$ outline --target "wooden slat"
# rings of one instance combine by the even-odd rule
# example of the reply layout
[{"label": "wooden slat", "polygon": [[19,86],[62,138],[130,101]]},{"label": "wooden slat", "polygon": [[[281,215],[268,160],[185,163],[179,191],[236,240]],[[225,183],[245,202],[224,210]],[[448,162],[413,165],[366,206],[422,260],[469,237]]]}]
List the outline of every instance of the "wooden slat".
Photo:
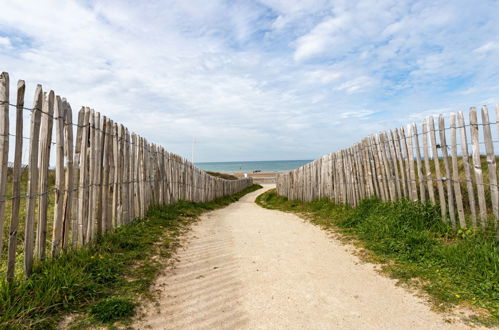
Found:
[{"label": "wooden slat", "polygon": [[87,237],[87,220],[88,210],[86,206],[88,198],[88,150],[89,128],[90,112],[89,107],[84,107],[81,111],[83,112],[82,133],[80,146],[79,177],[78,213],[78,245],[81,246],[86,244]]},{"label": "wooden slat", "polygon": [[139,137],[139,178],[140,200],[140,217],[144,217],[145,213],[145,204],[146,200],[145,191],[145,182],[146,178],[145,167],[145,163],[144,156],[145,158],[144,149],[144,139],[141,137]]},{"label": "wooden slat", "polygon": [[397,199],[403,197],[401,184],[401,180],[397,160],[397,156],[396,147],[394,139],[393,131],[389,131],[388,135],[390,144],[389,145],[390,154],[392,162],[392,165],[394,173],[394,179],[396,194]]},{"label": "wooden slat", "polygon": [[[389,198],[389,196],[387,184],[385,177],[384,170],[382,164],[380,147],[379,146],[379,141],[377,135],[372,137],[372,144],[374,148],[374,153],[376,169],[377,176],[378,182],[380,189],[380,196],[379,196],[382,200],[387,201]],[[350,172],[345,172],[348,173]]]},{"label": "wooden slat", "polygon": [[472,153],[473,165],[475,180],[476,188],[478,197],[479,211],[480,211],[479,215],[481,222],[482,227],[486,229],[487,223],[487,211],[484,188],[483,175],[481,166],[480,153],[479,130],[478,125],[476,108],[472,107],[469,112],[470,120],[470,128],[472,144]]},{"label": "wooden slat", "polygon": [[109,177],[110,179],[109,152],[110,154],[109,148],[110,144],[109,143],[110,138],[109,133],[110,119],[104,116],[103,118],[102,147],[102,170],[101,174],[102,176],[102,187],[101,191],[102,209],[101,211],[102,217],[101,221],[102,225],[101,229],[103,233],[104,233],[111,229],[109,215]]},{"label": "wooden slat", "polygon": [[[366,145],[370,164],[371,178],[372,179],[374,196],[380,197],[381,195],[381,189],[378,182],[377,175],[377,170],[375,160],[374,152],[374,148],[372,144],[372,140],[369,136],[367,139],[366,137]],[[336,202],[338,203],[340,202],[339,198]]]},{"label": "wooden slat", "polygon": [[[345,194],[344,199],[346,204],[352,205],[352,201],[351,190],[352,186],[350,173],[350,165],[348,157],[347,150],[346,149],[342,151],[342,156],[344,175],[344,186]],[[308,191],[309,186],[308,181],[309,183],[308,175],[306,177],[307,189]],[[307,170],[306,174],[309,174]],[[308,199],[308,195],[306,199],[307,201]]]},{"label": "wooden slat", "polygon": [[115,223],[113,219],[114,209],[113,210],[114,205],[113,203],[115,187],[115,176],[114,141],[114,121],[109,119],[109,125],[107,129],[108,139],[108,153],[109,161],[108,159],[109,169],[109,178],[108,195],[109,199],[108,204],[109,205],[108,210],[108,230],[114,228]]},{"label": "wooden slat", "polygon": [[[165,183],[166,183],[165,177],[166,175],[165,171],[164,154],[164,149],[161,147],[159,147],[159,164],[160,178],[161,178],[159,183],[160,185],[160,194],[161,192],[160,200],[161,204],[166,204],[166,187]],[[196,190],[196,201],[200,201],[200,199],[199,190]],[[200,173],[197,171],[195,172],[196,178],[196,186],[198,183],[199,177],[198,177]]]},{"label": "wooden slat", "polygon": [[416,123],[412,123],[412,129],[413,139],[412,139],[415,152],[415,156],[416,162],[417,172],[416,172],[419,185],[419,199],[423,202],[427,201],[426,200],[426,192],[425,188],[423,172],[422,167],[420,147],[419,141],[419,137]]},{"label": "wooden slat", "polygon": [[38,164],[39,142],[39,136],[41,121],[41,113],[43,101],[43,91],[41,85],[37,85],[33,105],[34,110],[31,115],[30,132],[29,171],[27,193],[25,226],[24,251],[24,271],[26,276],[31,276],[33,266],[34,232],[34,228],[35,208],[37,199],[35,194],[38,192],[38,179],[39,175]]},{"label": "wooden slat", "polygon": [[[412,125],[410,123],[407,127],[406,146],[407,144],[407,160],[406,158],[408,164],[409,174],[408,178],[410,182],[411,192],[411,199],[414,201],[418,200],[417,186],[416,181],[417,183],[415,171],[413,141]],[[402,128],[402,134],[405,134]]]},{"label": "wooden slat", "polygon": [[431,203],[435,204],[435,197],[434,188],[431,170],[430,161],[430,157],[428,151],[428,128],[427,121],[425,118],[422,123],[423,153],[425,169],[424,172],[424,177],[426,181],[429,198]]},{"label": "wooden slat", "polygon": [[104,132],[105,128],[105,122],[107,119],[105,116],[99,113],[99,124],[97,132],[99,137],[98,141],[99,141],[98,157],[97,161],[98,165],[98,179],[97,194],[98,198],[97,221],[97,235],[100,236],[104,233],[104,225],[103,221],[104,215],[103,216],[104,211],[103,198],[104,190],[108,188],[103,185],[103,171],[104,167],[103,160],[104,162],[103,156],[105,140]]},{"label": "wooden slat", "polygon": [[95,223],[96,219],[94,218],[95,214],[96,191],[96,183],[95,179],[96,165],[95,163],[96,159],[95,126],[96,124],[96,114],[94,109],[90,109],[89,121],[88,158],[88,198],[87,202],[86,233],[87,243],[91,244],[94,240],[95,228]]},{"label": "wooden slat", "polygon": [[400,140],[405,157],[406,180],[407,180],[408,195],[411,200],[417,200],[417,191],[415,178],[414,171],[414,161],[412,147],[412,143],[411,139],[407,138],[405,131],[402,126],[399,131]]},{"label": "wooden slat", "polygon": [[444,171],[445,169],[444,176],[446,177],[446,181],[447,199],[450,218],[452,227],[455,228],[456,224],[455,213],[455,209],[454,196],[453,192],[452,183],[450,179],[452,175],[451,173],[448,156],[446,137],[444,116],[440,114],[439,119],[439,123],[440,143],[444,165]]},{"label": "wooden slat", "polygon": [[[356,161],[358,168],[357,172],[360,190],[360,197],[359,195],[360,200],[365,199],[368,195],[369,190],[367,180],[367,175],[363,153],[362,142],[356,143],[355,149],[356,157]],[[323,180],[325,181],[328,177],[328,173],[326,172],[327,168],[327,158],[328,157],[324,158],[322,163],[323,165],[323,171],[322,175],[324,176]],[[326,193],[324,193],[324,197],[328,197]]]},{"label": "wooden slat", "polygon": [[399,166],[401,178],[401,184],[402,196],[405,197],[409,197],[409,192],[410,186],[407,181],[407,173],[405,167],[404,157],[402,152],[402,148],[401,137],[399,133],[399,129],[397,127],[394,131],[394,138],[395,142],[396,152],[399,162]]},{"label": "wooden slat", "polygon": [[[167,175],[167,158],[166,152],[164,148],[161,148],[162,166],[161,171],[162,169],[163,180],[162,185],[163,183],[163,204],[168,204],[168,196]],[[203,186],[201,191],[200,192],[201,196],[200,197],[200,201],[203,202],[203,198],[202,194],[204,191],[205,187]],[[201,182],[201,186],[202,186],[204,182]],[[202,172],[200,172],[201,176]]]},{"label": "wooden slat", "polygon": [[[368,151],[366,145],[366,139],[363,139],[360,146],[362,153],[363,164],[365,181],[366,185],[366,197],[370,197],[374,195],[374,190],[372,184],[372,177],[369,160]],[[332,154],[329,154],[328,157],[328,175],[327,173],[328,179],[329,191],[328,195],[329,199],[332,199],[333,194],[332,190],[333,186]]]},{"label": "wooden slat", "polygon": [[396,194],[395,180],[392,173],[393,173],[389,160],[387,156],[387,147],[388,140],[385,133],[383,132],[379,134],[380,151],[382,155],[381,160],[383,165],[384,171],[384,175],[387,182],[388,191],[389,193],[389,197],[391,201],[395,201],[397,197]]},{"label": "wooden slat", "polygon": [[[356,173],[356,168],[353,156],[353,152],[351,147],[347,149],[347,153],[349,168],[349,175],[351,184],[350,189],[351,187],[351,198],[352,200],[351,205],[353,206],[357,206],[358,204],[358,187]],[[310,188],[312,192],[315,185],[314,183]],[[310,198],[311,201],[314,198]]]},{"label": "wooden slat", "polygon": [[62,100],[60,96],[56,96],[54,107],[54,114],[56,142],[55,151],[56,156],[55,189],[55,195],[54,218],[51,247],[52,257],[57,257],[62,248],[64,204],[63,202],[65,186],[64,148],[65,147],[64,136],[64,120],[65,114]]},{"label": "wooden slat", "polygon": [[122,126],[122,136],[123,142],[122,140],[123,152],[123,172],[122,177],[123,183],[122,188],[123,186],[123,223],[128,224],[130,219],[129,216],[129,207],[130,209],[129,195],[129,148],[128,150],[129,144],[129,135],[128,130]]},{"label": "wooden slat", "polygon": [[466,223],[465,219],[464,210],[460,185],[459,169],[458,164],[457,148],[456,127],[456,117],[455,113],[450,113],[450,128],[451,146],[452,168],[452,181],[455,195],[457,211],[458,211],[459,223],[461,227],[466,227]]},{"label": "wooden slat", "polygon": [[120,225],[118,219],[119,218],[118,211],[119,199],[118,197],[119,193],[120,169],[119,158],[118,135],[118,124],[114,123],[112,132],[113,144],[113,160],[114,164],[113,168],[114,168],[113,188],[112,211],[112,217],[113,229]]},{"label": "wooden slat", "polygon": [[[23,80],[19,80],[17,86],[16,119],[15,144],[15,149],[13,170],[12,179],[12,198],[8,250],[7,273],[7,281],[10,282],[14,281],[16,257],[17,239],[17,234],[19,222],[20,201],[21,187],[21,166],[22,156],[23,134],[23,113],[25,89],[25,83]],[[0,242],[0,256],[2,250]],[[0,238],[4,234],[0,233]],[[20,196],[17,199],[16,196]]]},{"label": "wooden slat", "polygon": [[140,184],[139,182],[140,178],[139,167],[140,161],[139,148],[139,144],[138,146],[139,141],[138,136],[134,134],[132,139],[133,143],[134,163],[134,175],[133,179],[135,180],[134,187],[134,213],[135,217],[140,217]]},{"label": "wooden slat", "polygon": [[496,158],[493,145],[488,110],[487,106],[484,105],[481,109],[483,132],[485,146],[487,158],[487,170],[489,178],[489,185],[491,197],[492,212],[496,220],[499,218],[499,196],[497,182],[497,175]]},{"label": "wooden slat", "polygon": [[445,193],[444,190],[441,173],[440,164],[437,147],[435,126],[434,124],[434,120],[432,116],[427,118],[429,126],[430,139],[433,159],[435,168],[435,172],[438,191],[439,196],[439,200],[441,211],[442,220],[445,221],[447,220],[447,213]]},{"label": "wooden slat", "polygon": [[84,117],[84,110],[83,108],[78,112],[77,127],[74,152],[73,159],[73,164],[74,168],[73,175],[73,184],[74,190],[71,203],[72,230],[71,235],[71,245],[73,249],[76,249],[81,237],[79,236],[81,231],[79,220],[79,195],[81,192],[81,188],[79,188],[79,184],[80,176],[79,178],[80,168],[80,161],[82,144],[82,140]]},{"label": "wooden slat", "polygon": [[96,155],[95,164],[96,168],[95,173],[95,189],[94,212],[94,216],[95,222],[94,226],[95,230],[95,234],[98,238],[98,236],[102,235],[103,230],[102,217],[103,207],[102,194],[103,188],[102,181],[103,181],[102,177],[103,161],[102,157],[104,140],[103,138],[104,122],[105,118],[98,111],[96,114],[95,137],[95,143]]},{"label": "wooden slat", "polygon": [[64,139],[65,141],[64,154],[66,158],[65,186],[64,203],[63,232],[63,249],[67,249],[68,246],[70,227],[73,233],[77,232],[76,227],[72,219],[77,217],[73,214],[75,210],[73,206],[74,194],[75,179],[74,170],[74,154],[73,145],[74,147],[73,134],[72,109],[65,99],[63,99],[63,105],[65,109],[65,116]]},{"label": "wooden slat", "polygon": [[[167,202],[168,204],[172,204],[173,197],[172,196],[172,162],[170,153],[167,151],[165,151],[166,171],[166,176],[167,198]],[[210,187],[208,181],[207,183],[207,178],[205,178],[206,190],[205,192],[206,200],[208,200],[210,191],[209,192]],[[208,175],[204,175],[205,177]]]},{"label": "wooden slat", "polygon": [[124,200],[126,192],[125,185],[125,178],[124,174],[125,170],[124,153],[124,129],[122,124],[117,125],[118,139],[118,156],[119,162],[118,171],[119,175],[118,176],[119,183],[118,196],[117,194],[118,200],[118,214],[117,212],[118,217],[117,221],[120,227],[125,223],[125,210],[126,206]]},{"label": "wooden slat", "polygon": [[468,141],[466,131],[466,127],[463,113],[460,111],[458,114],[458,124],[460,132],[461,142],[461,149],[462,159],[465,177],[466,183],[469,206],[471,215],[471,219],[473,227],[476,227],[477,224],[475,195],[469,160]]},{"label": "wooden slat", "polygon": [[50,153],[52,138],[52,133],[54,106],[54,102],[55,96],[53,90],[45,94],[42,110],[41,125],[40,131],[39,162],[40,173],[39,180],[39,192],[40,196],[38,206],[38,221],[35,254],[40,260],[44,260],[46,257],[46,238],[48,215],[48,173],[50,162]]},{"label": "wooden slat", "polygon": [[[354,201],[353,190],[354,186],[352,178],[352,171],[349,153],[349,149],[348,148],[344,150],[344,154],[346,185],[346,192],[347,190],[346,199],[348,204],[352,206],[354,205]],[[311,163],[307,167],[307,196],[306,200],[309,201],[310,199],[311,182],[310,181],[310,169]]]},{"label": "wooden slat", "polygon": [[0,73],[0,258],[3,250],[4,224],[4,216],[6,208],[6,194],[8,165],[9,143],[9,115],[10,89],[9,91],[10,86],[9,75],[5,72]]},{"label": "wooden slat", "polygon": [[128,136],[129,152],[129,182],[130,180],[129,187],[129,200],[130,204],[129,209],[130,215],[129,215],[131,220],[135,219],[135,181],[135,157],[134,146],[135,148],[134,141],[134,134],[132,133]]},{"label": "wooden slat", "polygon": [[[340,202],[346,204],[347,202],[347,190],[346,186],[347,186],[346,182],[345,171],[344,157],[343,156],[344,152],[345,151],[341,150],[338,152],[339,172],[339,177],[341,194],[340,197]],[[303,176],[303,167],[300,172],[300,176]],[[300,178],[300,181],[303,181],[303,178]]]}]

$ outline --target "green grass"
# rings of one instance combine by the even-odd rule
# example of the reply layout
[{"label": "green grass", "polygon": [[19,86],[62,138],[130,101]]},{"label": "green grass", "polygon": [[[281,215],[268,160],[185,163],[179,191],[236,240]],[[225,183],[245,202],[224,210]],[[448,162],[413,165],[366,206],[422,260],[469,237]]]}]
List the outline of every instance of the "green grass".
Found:
[{"label": "green grass", "polygon": [[113,297],[99,302],[92,306],[90,313],[93,317],[101,322],[106,323],[117,321],[117,320],[129,318],[135,315],[135,303],[125,299]]},{"label": "green grass", "polygon": [[428,203],[415,202],[404,199],[397,202],[383,202],[378,199],[363,200],[357,208],[336,204],[326,199],[309,202],[291,201],[277,195],[274,189],[257,197],[257,203],[263,207],[302,214],[312,222],[327,229],[334,229],[344,237],[353,240],[366,250],[369,260],[382,263],[384,270],[391,276],[411,285],[415,285],[429,294],[436,306],[446,309],[460,303],[477,312],[477,321],[487,325],[499,325],[499,245],[490,233],[473,232],[470,228],[453,232],[447,223],[442,222],[439,207]]},{"label": "green grass", "polygon": [[68,252],[56,259],[49,260],[36,266],[33,275],[28,279],[17,280],[11,286],[4,281],[0,283],[0,329],[54,329],[65,314],[72,313],[80,316],[72,323],[75,328],[93,328],[97,325],[109,325],[118,320],[126,323],[133,314],[137,298],[146,294],[162,265],[162,260],[169,258],[179,245],[179,238],[197,218],[203,212],[223,207],[237,200],[243,195],[262,187],[254,184],[240,193],[205,203],[197,203],[182,201],[172,205],[152,207],[145,218],[133,222],[129,225],[120,227],[100,238],[93,247]]}]

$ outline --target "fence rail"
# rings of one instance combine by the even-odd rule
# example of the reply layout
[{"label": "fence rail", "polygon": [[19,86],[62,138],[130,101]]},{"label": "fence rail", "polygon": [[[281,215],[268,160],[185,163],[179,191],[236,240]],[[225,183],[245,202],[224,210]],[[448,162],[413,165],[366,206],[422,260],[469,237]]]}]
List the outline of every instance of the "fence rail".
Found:
[{"label": "fence rail", "polygon": [[479,122],[476,108],[470,108],[467,124],[463,112],[451,113],[446,126],[446,118],[440,114],[436,125],[433,115],[424,119],[420,129],[415,122],[404,127],[386,131],[367,137],[350,147],[324,156],[293,171],[277,174],[277,194],[296,200],[309,201],[325,197],[340,203],[356,206],[362,199],[376,196],[385,201],[395,201],[401,198],[439,203],[443,220],[449,221],[453,228],[470,226],[486,228],[490,223],[498,230],[499,208],[499,195],[497,177],[496,155],[493,145],[499,141],[492,139],[493,130],[499,139],[499,105],[495,105],[496,121],[491,123],[487,106],[481,108],[481,122]]},{"label": "fence rail", "polygon": [[[156,204],[170,204],[180,200],[203,202],[238,192],[252,184],[252,179],[227,180],[211,176],[196,167],[184,158],[167,151],[162,147],[150,142],[107,117],[87,107],[82,107],[74,124],[70,104],[52,91],[44,92],[40,84],[36,88],[33,107],[29,108],[24,105],[25,83],[21,79],[17,86],[17,103],[11,103],[9,75],[4,71],[0,76],[0,270],[7,268],[7,280],[13,281],[17,259],[24,259],[24,272],[27,276],[31,274],[34,262],[46,260],[48,250],[51,257],[57,257],[62,250],[84,246],[93,243],[100,234],[144,216],[149,206]],[[30,111],[30,132],[29,137],[23,136],[23,111]],[[28,167],[21,164],[24,139],[29,145],[29,156]],[[9,131],[10,111],[15,111],[15,135]],[[9,141],[10,137],[14,138],[13,162],[9,162]],[[51,169],[51,156],[55,151],[55,169]],[[3,246],[4,238],[8,238],[8,247]],[[21,238],[25,243],[20,246]]]}]

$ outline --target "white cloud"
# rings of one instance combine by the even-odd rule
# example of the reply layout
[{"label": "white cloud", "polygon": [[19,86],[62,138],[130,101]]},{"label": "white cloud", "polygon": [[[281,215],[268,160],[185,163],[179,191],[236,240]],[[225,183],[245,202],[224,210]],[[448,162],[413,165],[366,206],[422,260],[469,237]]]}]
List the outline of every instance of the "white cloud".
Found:
[{"label": "white cloud", "polygon": [[341,91],[345,91],[350,94],[360,92],[366,89],[371,86],[374,82],[374,79],[365,76],[361,76],[351,80],[346,81],[336,88],[336,90]]},{"label": "white cloud", "polygon": [[493,51],[498,51],[499,49],[499,44],[498,42],[494,42],[490,41],[492,42],[488,42],[481,46],[475,49],[474,51],[478,53],[487,53]]},{"label": "white cloud", "polygon": [[293,58],[298,61],[304,60],[315,56],[324,52],[329,49],[343,46],[340,42],[341,37],[337,34],[341,34],[345,26],[349,23],[350,15],[346,14],[338,17],[330,17],[316,26],[311,32],[304,36],[300,37],[297,41],[297,47]]},{"label": "white cloud", "polygon": [[351,118],[366,119],[370,117],[372,115],[376,113],[376,112],[371,110],[363,109],[364,110],[360,110],[343,112],[340,114],[340,118],[345,119]]},{"label": "white cloud", "polygon": [[9,48],[11,47],[11,43],[10,39],[6,37],[1,37],[0,35],[0,47]]},{"label": "white cloud", "polygon": [[324,69],[319,69],[321,70],[314,70],[307,73],[307,75],[312,82],[320,82],[324,84],[327,84],[339,79],[342,75],[342,73],[336,71]]}]

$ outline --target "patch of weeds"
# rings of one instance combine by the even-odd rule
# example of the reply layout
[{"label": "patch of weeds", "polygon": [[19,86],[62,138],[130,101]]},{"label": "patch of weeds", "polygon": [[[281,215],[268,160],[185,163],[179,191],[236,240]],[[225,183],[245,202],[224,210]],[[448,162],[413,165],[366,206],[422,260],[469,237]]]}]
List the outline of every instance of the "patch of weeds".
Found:
[{"label": "patch of weeds", "polygon": [[119,320],[130,318],[135,315],[135,304],[127,299],[117,298],[111,298],[99,302],[92,306],[90,310],[90,313],[94,318],[103,323],[108,323],[113,322]]}]

